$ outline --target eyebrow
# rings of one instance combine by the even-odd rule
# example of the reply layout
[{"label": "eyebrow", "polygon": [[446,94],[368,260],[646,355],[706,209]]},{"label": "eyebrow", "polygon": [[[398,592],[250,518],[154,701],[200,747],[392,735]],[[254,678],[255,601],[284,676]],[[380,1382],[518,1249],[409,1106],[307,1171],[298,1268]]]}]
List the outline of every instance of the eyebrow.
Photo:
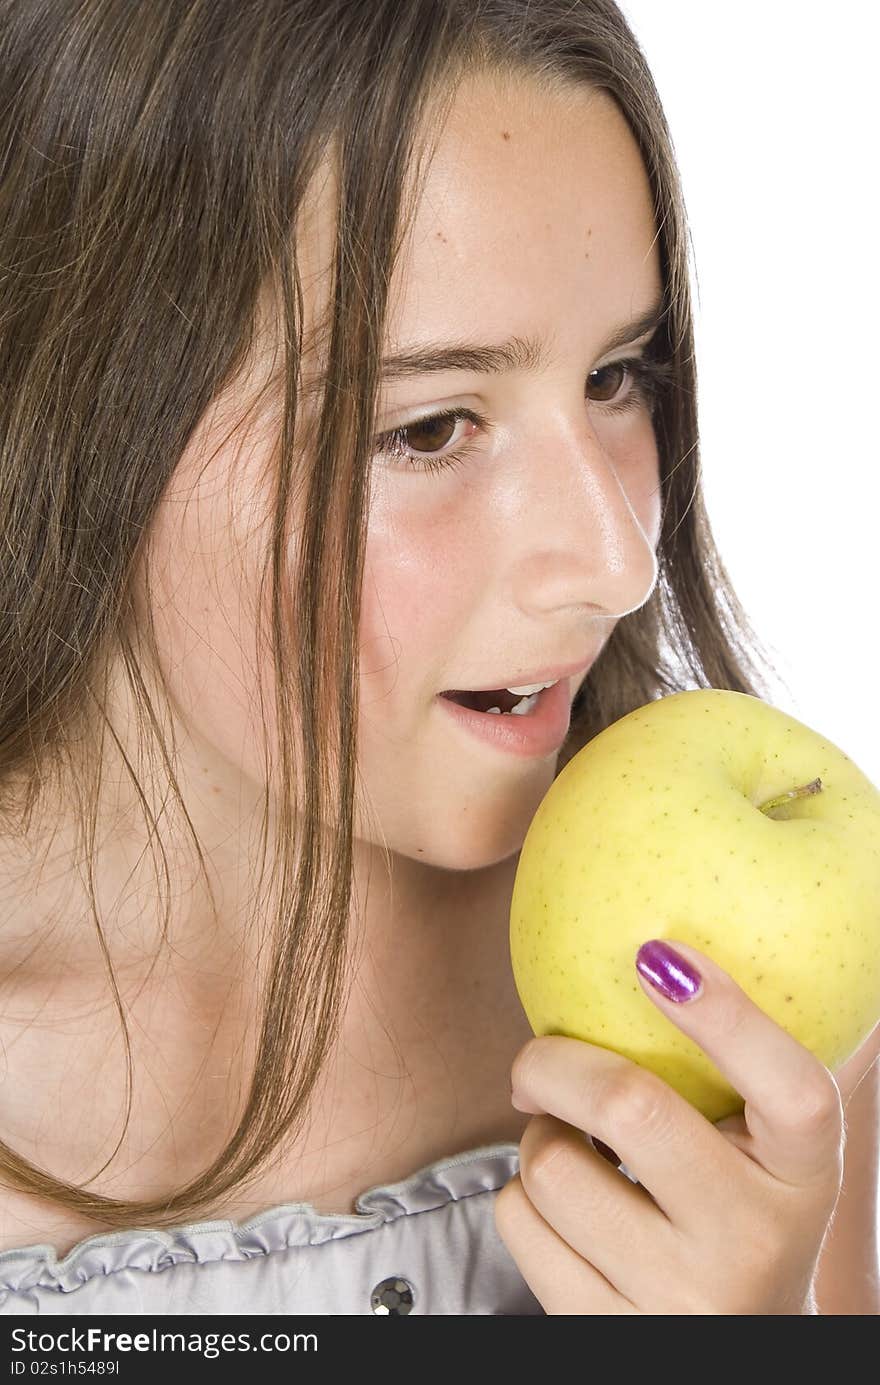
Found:
[{"label": "eyebrow", "polygon": [[[384,357],[381,363],[381,380],[390,381],[418,375],[458,370],[484,374],[497,374],[517,370],[536,372],[546,368],[547,360],[540,340],[515,336],[500,344],[493,345],[465,342],[430,344]],[[662,298],[641,315],[614,329],[603,345],[601,354],[631,343],[659,326],[666,314],[666,307]]]}]

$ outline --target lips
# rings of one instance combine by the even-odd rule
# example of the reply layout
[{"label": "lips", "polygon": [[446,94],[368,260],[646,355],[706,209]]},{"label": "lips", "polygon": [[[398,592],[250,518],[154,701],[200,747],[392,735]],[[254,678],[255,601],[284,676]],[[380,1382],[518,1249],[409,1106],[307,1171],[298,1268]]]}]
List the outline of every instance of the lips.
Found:
[{"label": "lips", "polygon": [[476,698],[491,704],[484,711],[448,695],[437,695],[436,702],[462,731],[496,750],[522,757],[538,758],[557,753],[568,733],[571,714],[569,681],[563,680],[528,699],[507,693],[507,700],[521,702],[523,711],[491,715],[491,706],[501,706],[502,689],[463,694],[468,700]]}]

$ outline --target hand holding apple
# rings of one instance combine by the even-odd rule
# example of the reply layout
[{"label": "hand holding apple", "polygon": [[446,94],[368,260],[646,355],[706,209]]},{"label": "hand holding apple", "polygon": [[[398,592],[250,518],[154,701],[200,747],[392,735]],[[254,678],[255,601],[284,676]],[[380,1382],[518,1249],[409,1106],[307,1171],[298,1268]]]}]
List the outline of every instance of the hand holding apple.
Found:
[{"label": "hand holding apple", "polygon": [[646,939],[678,939],[710,955],[776,1023],[832,1070],[848,1058],[880,1020],[880,793],[843,751],[804,724],[759,698],[717,688],[674,694],[638,708],[600,733],[564,767],[538,807],[520,854],[510,911],[511,960],[519,996],[536,1035],[569,1035],[615,1051],[658,1074],[712,1121],[742,1110],[743,1097],[696,1043],[663,1017],[642,990],[633,963]]},{"label": "hand holding apple", "polygon": [[[814,1284],[817,1261],[842,1188],[844,1134],[842,1092],[825,1066],[768,1017],[710,957],[685,943],[648,942],[650,966],[637,977],[647,1003],[712,1059],[731,1087],[745,1096],[745,1111],[713,1125],[657,1074],[607,1048],[559,1035],[533,1038],[519,1051],[512,1068],[512,1103],[532,1115],[520,1140],[519,1172],[499,1191],[494,1207],[497,1230],[548,1315],[803,1315],[817,1313]],[[583,1136],[584,1131],[618,1152],[631,1176],[622,1178]],[[668,998],[669,983],[687,981],[676,1000]],[[871,1062],[871,1044],[858,1061]]]}]

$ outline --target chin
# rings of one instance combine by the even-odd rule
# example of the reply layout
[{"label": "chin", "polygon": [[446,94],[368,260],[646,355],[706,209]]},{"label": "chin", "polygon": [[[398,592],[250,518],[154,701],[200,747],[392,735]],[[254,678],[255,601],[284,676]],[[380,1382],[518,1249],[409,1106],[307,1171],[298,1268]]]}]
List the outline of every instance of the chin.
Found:
[{"label": "chin", "polygon": [[385,846],[394,855],[434,869],[463,873],[489,870],[519,855],[532,821],[556,774],[556,761],[547,760],[539,779],[515,786],[497,784],[480,792],[457,796],[454,802],[467,807],[453,806],[453,789],[435,796],[429,810],[421,814],[418,822],[401,814],[398,804],[386,808],[386,816],[377,818],[381,811],[377,806],[369,815],[355,811],[355,836],[363,843],[381,851]]},{"label": "chin", "polygon": [[474,824],[464,825],[461,833],[451,833],[448,829],[434,841],[426,840],[397,847],[398,853],[424,865],[452,872],[476,872],[491,869],[520,854],[532,815],[528,819],[514,825],[508,821],[507,830],[502,830],[499,824],[488,825],[484,832],[477,831]]}]

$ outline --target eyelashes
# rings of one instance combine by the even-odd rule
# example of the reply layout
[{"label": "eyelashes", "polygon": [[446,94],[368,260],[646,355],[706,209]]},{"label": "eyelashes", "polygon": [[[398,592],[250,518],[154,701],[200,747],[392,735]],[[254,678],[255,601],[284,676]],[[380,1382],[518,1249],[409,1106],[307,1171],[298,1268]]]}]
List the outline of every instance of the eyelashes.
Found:
[{"label": "eyelashes", "polygon": [[435,472],[456,467],[467,458],[470,449],[448,452],[434,457],[430,452],[414,454],[406,445],[405,438],[419,429],[433,431],[466,420],[483,429],[488,427],[488,421],[480,414],[468,408],[459,408],[444,411],[412,422],[405,426],[379,436],[375,441],[377,452],[401,460],[406,468],[418,471]]},{"label": "eyelashes", "polygon": [[[420,472],[437,472],[458,467],[467,460],[471,450],[469,446],[446,452],[432,449],[423,452],[412,448],[412,435],[418,432],[436,434],[463,421],[472,422],[480,431],[490,427],[487,419],[472,409],[462,407],[442,411],[414,420],[406,425],[379,435],[373,440],[376,455],[385,455],[403,463],[404,469]],[[613,386],[616,373],[623,373],[623,380],[605,397],[587,396],[590,401],[597,404],[606,415],[624,415],[645,407],[652,408],[661,389],[673,382],[675,375],[671,362],[645,357],[617,361],[593,371],[587,379],[600,392],[609,388],[608,376]]]}]

